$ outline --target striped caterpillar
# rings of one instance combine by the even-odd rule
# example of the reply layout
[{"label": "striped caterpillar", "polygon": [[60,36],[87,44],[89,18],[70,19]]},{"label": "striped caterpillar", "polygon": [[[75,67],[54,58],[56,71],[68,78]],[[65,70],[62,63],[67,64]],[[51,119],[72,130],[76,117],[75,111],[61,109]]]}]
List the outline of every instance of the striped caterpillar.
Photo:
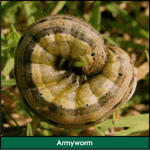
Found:
[{"label": "striped caterpillar", "polygon": [[[45,121],[57,127],[70,128],[84,128],[96,125],[111,116],[122,104],[130,99],[134,92],[136,87],[136,73],[130,58],[126,52],[117,46],[109,46],[105,45],[102,37],[99,32],[86,22],[79,18],[68,15],[58,15],[54,16],[50,16],[41,19],[32,25],[24,36],[20,40],[16,54],[15,61],[15,74],[18,87],[21,94],[25,102],[34,114]],[[75,63],[81,61],[83,58],[87,65],[81,66],[74,66]]]}]

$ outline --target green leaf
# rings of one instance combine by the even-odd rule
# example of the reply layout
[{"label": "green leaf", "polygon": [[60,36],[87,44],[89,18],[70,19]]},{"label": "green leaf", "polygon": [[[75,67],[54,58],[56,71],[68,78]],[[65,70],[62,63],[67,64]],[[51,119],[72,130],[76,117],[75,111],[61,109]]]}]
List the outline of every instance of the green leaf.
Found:
[{"label": "green leaf", "polygon": [[14,67],[14,58],[9,58],[7,61],[5,66],[3,70],[3,76],[5,77],[11,72]]},{"label": "green leaf", "polygon": [[21,36],[16,30],[14,26],[13,25],[12,23],[11,25],[11,29],[13,33],[13,37],[14,41],[17,41],[18,42]]},{"label": "green leaf", "polygon": [[115,134],[114,136],[124,136],[135,133],[140,132],[141,132],[145,131],[149,129],[149,114],[141,114],[143,115],[135,116],[131,116],[118,119],[117,124],[114,124],[112,119],[108,120],[105,121],[95,126],[96,127],[100,127],[100,130],[105,133],[109,128],[114,127],[129,127],[129,128],[120,132],[120,131]]},{"label": "green leaf", "polygon": [[17,45],[17,43],[18,43],[21,36],[16,30],[14,26],[13,25],[12,23],[11,25],[11,29],[10,27],[11,32],[6,36],[6,40],[10,40],[15,44],[13,45]]},{"label": "green leaf", "polygon": [[101,1],[94,1],[92,15],[90,17],[90,21],[89,22],[99,31],[100,31],[101,17],[101,8],[100,10],[101,6]]},{"label": "green leaf", "polygon": [[87,63],[85,59],[85,57],[84,59],[81,55],[80,59],[81,57],[82,62],[76,62],[72,65],[76,67],[81,67],[87,65]]},{"label": "green leaf", "polygon": [[45,122],[43,122],[41,123],[43,124],[38,127],[42,129],[42,135],[47,136],[52,136],[54,134],[52,132],[54,127],[51,125]]},{"label": "green leaf", "polygon": [[1,39],[4,40],[5,40],[5,37],[2,33],[1,31]]},{"label": "green leaf", "polygon": [[18,43],[15,41],[14,43],[13,40],[10,44],[6,44],[2,46],[1,47],[2,52],[4,52],[6,50],[10,50],[12,48],[16,48]]},{"label": "green leaf", "polygon": [[23,1],[24,10],[25,10],[28,20],[27,21],[28,26],[30,26],[34,21],[35,23],[35,16],[33,14],[38,11],[37,5],[38,1]]},{"label": "green leaf", "polygon": [[25,10],[27,17],[30,17],[32,15],[33,9],[30,9],[35,7],[32,6],[34,2],[32,1],[23,1],[24,10]]},{"label": "green leaf", "polygon": [[8,3],[10,2],[8,1],[1,1],[1,7],[2,7]]},{"label": "green leaf", "polygon": [[149,63],[149,54],[147,50],[145,50],[146,56]]},{"label": "green leaf", "polygon": [[104,38],[108,40],[110,44],[117,46],[121,46],[119,44],[115,42],[116,41],[111,38],[103,34],[101,34]]},{"label": "green leaf", "polygon": [[4,18],[4,16],[7,16],[8,20],[8,24],[16,23],[15,22],[15,15],[18,10],[18,6],[20,6],[22,2],[14,1],[9,1],[8,3],[4,3],[1,8],[2,8],[2,12],[3,12],[1,16],[2,16],[2,21]]},{"label": "green leaf", "polygon": [[4,0],[1,4],[3,5],[1,5],[2,11],[3,13],[1,14],[5,15],[9,15],[14,13],[14,11],[13,11],[16,7],[20,5],[20,1],[19,3],[16,1],[12,1],[14,2],[10,1],[4,2]]},{"label": "green leaf", "polygon": [[59,1],[55,7],[52,12],[52,14],[58,14],[62,9],[65,5],[67,1]]},{"label": "green leaf", "polygon": [[7,80],[1,79],[1,86],[12,86],[16,85],[16,80],[15,79],[11,79]]},{"label": "green leaf", "polygon": [[117,133],[113,136],[126,136],[134,133],[143,132],[147,130],[149,130],[149,125],[147,121],[147,123],[143,123],[139,122],[139,123],[136,124],[138,125],[135,125],[132,127],[126,130],[119,132],[115,132]]},{"label": "green leaf", "polygon": [[105,136],[104,132],[103,132],[97,127],[94,128],[97,130],[96,134],[93,135],[95,136]]},{"label": "green leaf", "polygon": [[33,136],[31,124],[30,123],[27,125],[27,129],[26,136]]},{"label": "green leaf", "polygon": [[29,18],[28,16],[28,26],[29,26],[35,22],[35,17],[34,16],[30,16]]},{"label": "green leaf", "polygon": [[7,45],[3,45],[2,47],[1,45],[1,50],[4,51],[9,49],[11,48]]}]

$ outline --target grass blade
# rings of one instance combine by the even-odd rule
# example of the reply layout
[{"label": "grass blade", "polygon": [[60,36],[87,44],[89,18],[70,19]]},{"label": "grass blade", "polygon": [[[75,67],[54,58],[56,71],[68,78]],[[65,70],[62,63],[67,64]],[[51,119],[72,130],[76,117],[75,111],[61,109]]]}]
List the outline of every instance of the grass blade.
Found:
[{"label": "grass blade", "polygon": [[30,123],[27,125],[27,129],[26,136],[33,136],[31,124]]},{"label": "grass blade", "polygon": [[93,8],[92,16],[91,17],[89,22],[99,31],[100,31],[101,17],[101,8],[100,10],[101,6],[101,1],[94,1]]},{"label": "grass blade", "polygon": [[7,61],[5,66],[3,70],[3,76],[5,77],[11,72],[14,67],[14,58],[9,58]]},{"label": "grass blade", "polygon": [[149,54],[147,50],[145,50],[147,59],[149,63]]}]

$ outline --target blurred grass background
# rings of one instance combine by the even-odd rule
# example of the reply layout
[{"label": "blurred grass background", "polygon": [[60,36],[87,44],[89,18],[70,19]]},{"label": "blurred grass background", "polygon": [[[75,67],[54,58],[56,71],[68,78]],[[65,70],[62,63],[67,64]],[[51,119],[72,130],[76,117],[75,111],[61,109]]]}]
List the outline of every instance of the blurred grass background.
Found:
[{"label": "blurred grass background", "polygon": [[[116,45],[127,51],[138,70],[138,85],[135,93],[131,100],[121,107],[121,121],[119,121],[125,125],[119,124],[114,126],[112,123],[112,119],[108,120],[97,126],[86,129],[66,129],[54,127],[42,121],[40,121],[35,135],[42,136],[111,136],[115,134],[118,135],[126,135],[147,136],[149,135],[148,131],[149,93],[149,65],[147,59],[149,48],[149,1],[94,1],[23,1],[1,1],[1,115],[1,136],[23,136],[30,135],[30,126],[26,126],[32,121],[33,115],[28,109],[22,100],[17,88],[14,73],[14,61],[15,53],[19,39],[27,30],[30,25],[39,19],[49,15],[64,14],[73,15],[82,18],[94,26],[102,35],[105,41],[105,44]],[[140,116],[144,124],[137,130],[135,126],[138,124],[139,118],[136,116]],[[133,116],[133,119],[127,120],[123,117]],[[129,124],[134,120],[136,122],[132,125]],[[144,53],[146,49],[148,53]]]}]

